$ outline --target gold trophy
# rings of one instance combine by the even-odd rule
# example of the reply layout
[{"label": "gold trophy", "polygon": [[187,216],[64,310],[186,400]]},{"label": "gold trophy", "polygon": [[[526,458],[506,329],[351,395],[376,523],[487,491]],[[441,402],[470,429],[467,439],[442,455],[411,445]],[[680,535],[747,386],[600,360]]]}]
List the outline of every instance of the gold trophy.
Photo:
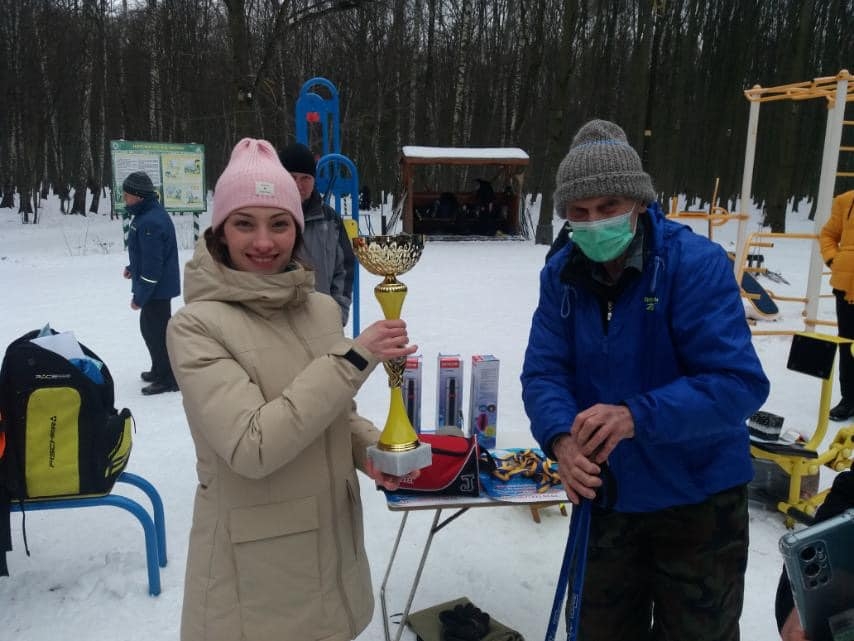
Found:
[{"label": "gold trophy", "polygon": [[[391,398],[387,420],[377,445],[368,448],[368,456],[375,467],[385,473],[400,476],[432,464],[431,445],[420,442],[405,410],[401,388],[406,359],[401,357],[387,360],[383,364],[388,376]],[[399,319],[407,289],[406,285],[397,280],[395,276],[407,272],[419,261],[423,248],[423,237],[403,234],[394,236],[360,236],[352,239],[354,253],[364,268],[372,274],[384,277],[383,281],[373,289],[387,319]]]}]

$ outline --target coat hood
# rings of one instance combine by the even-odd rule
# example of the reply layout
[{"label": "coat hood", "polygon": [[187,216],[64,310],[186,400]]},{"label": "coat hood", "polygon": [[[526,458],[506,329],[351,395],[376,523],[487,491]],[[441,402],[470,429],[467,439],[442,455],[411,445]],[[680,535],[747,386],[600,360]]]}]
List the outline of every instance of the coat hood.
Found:
[{"label": "coat hood", "polygon": [[214,301],[242,304],[266,318],[286,307],[292,307],[304,304],[308,297],[314,290],[314,273],[300,266],[295,269],[277,274],[265,275],[242,271],[232,269],[214,260],[207,247],[204,236],[201,236],[196,245],[193,257],[185,266],[184,275],[184,298],[186,303],[201,301]]}]

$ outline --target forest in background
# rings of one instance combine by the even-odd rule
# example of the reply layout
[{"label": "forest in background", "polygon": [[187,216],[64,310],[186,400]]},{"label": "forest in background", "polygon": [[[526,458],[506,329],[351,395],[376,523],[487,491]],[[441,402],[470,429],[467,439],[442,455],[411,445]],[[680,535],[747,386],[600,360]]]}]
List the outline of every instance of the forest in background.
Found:
[{"label": "forest in background", "polygon": [[[0,104],[0,206],[28,212],[49,189],[69,199],[69,213],[94,212],[110,178],[109,140],[115,139],[204,143],[208,186],[212,187],[236,141],[246,135],[265,138],[280,146],[294,140],[294,107],[301,85],[316,75],[335,83],[340,95],[342,152],[355,162],[362,184],[399,194],[399,160],[401,145],[520,147],[531,156],[524,190],[544,193],[543,211],[550,211],[554,173],[579,125],[596,116],[622,124],[663,199],[675,193],[708,200],[718,177],[722,202],[739,197],[749,105],[743,92],[754,85],[773,86],[837,74],[854,63],[854,0],[366,0],[4,0],[0,16],[0,83],[6,89]],[[765,207],[767,224],[782,232],[787,200],[816,196],[828,106],[823,100],[767,102],[761,109],[753,197]],[[854,169],[854,154],[840,157],[840,169]],[[854,127],[845,128],[842,145],[854,145]],[[854,188],[854,180],[839,178],[835,191]],[[538,241],[552,239],[538,228]]]}]

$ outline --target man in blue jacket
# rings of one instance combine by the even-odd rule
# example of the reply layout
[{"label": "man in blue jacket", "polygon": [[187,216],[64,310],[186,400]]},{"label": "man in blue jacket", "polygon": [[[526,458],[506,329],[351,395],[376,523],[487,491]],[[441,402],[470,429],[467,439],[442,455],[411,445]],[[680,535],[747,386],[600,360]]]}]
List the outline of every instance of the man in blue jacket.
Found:
[{"label": "man in blue jacket", "polygon": [[661,640],[738,641],[748,545],[747,483],[753,476],[746,419],[762,405],[770,388],[752,344],[731,262],[722,247],[663,217],[650,179],[622,129],[610,121],[594,120],[580,128],[556,174],[555,208],[572,225],[572,239],[549,259],[540,277],[540,299],[533,318],[522,374],[523,398],[535,438],[559,465],[560,475],[570,501],[593,500],[587,571],[580,614],[580,639],[587,641]]},{"label": "man in blue jacket", "polygon": [[144,396],[179,390],[171,369],[166,346],[166,329],[171,316],[171,299],[180,294],[180,283],[177,242],[174,225],[170,217],[160,204],[150,177],[142,170],[128,175],[123,182],[123,194],[127,213],[133,216],[129,229],[127,241],[129,263],[124,270],[124,277],[132,280],[131,309],[140,311],[140,330],[151,357],[151,369],[141,373],[142,380],[148,382],[142,389]]}]

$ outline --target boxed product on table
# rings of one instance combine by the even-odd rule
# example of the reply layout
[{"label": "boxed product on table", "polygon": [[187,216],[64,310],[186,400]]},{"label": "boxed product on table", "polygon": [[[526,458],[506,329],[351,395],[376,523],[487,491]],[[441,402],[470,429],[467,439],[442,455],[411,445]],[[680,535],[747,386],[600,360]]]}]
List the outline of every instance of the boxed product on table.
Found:
[{"label": "boxed product on table", "polygon": [[481,448],[491,449],[496,447],[499,359],[490,354],[472,355],[471,383],[470,392],[469,417],[470,434],[477,436],[478,443]]},{"label": "boxed product on table", "polygon": [[402,391],[404,403],[409,420],[416,432],[420,434],[421,430],[422,379],[422,355],[407,356],[402,383]]},{"label": "boxed product on table", "polygon": [[437,393],[436,430],[449,426],[454,426],[462,428],[463,415],[462,402],[463,397],[462,393],[463,363],[459,354],[443,354],[439,353],[438,357],[437,378]]}]

